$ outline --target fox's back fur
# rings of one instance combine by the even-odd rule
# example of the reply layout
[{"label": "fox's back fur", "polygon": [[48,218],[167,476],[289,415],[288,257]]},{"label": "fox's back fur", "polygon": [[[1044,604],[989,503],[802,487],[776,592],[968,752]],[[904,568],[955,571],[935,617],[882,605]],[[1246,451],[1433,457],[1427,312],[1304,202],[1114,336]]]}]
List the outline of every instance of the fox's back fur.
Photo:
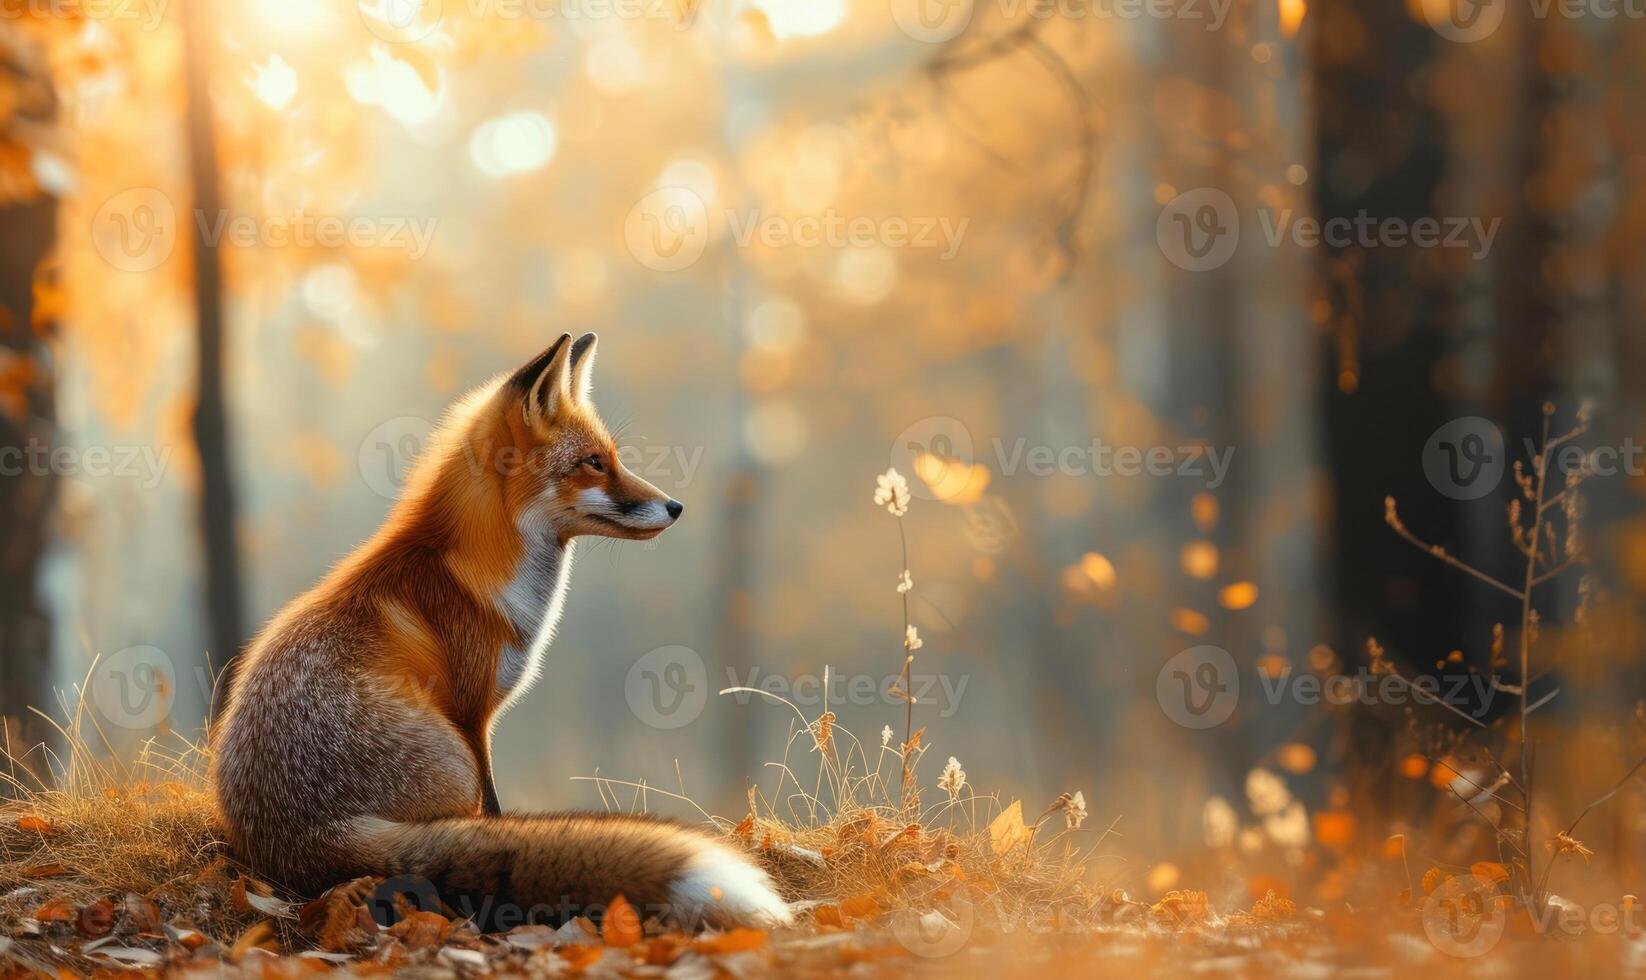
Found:
[{"label": "fox's back fur", "polygon": [[491,919],[557,919],[598,911],[620,894],[641,910],[688,924],[780,923],[789,915],[767,878],[743,855],[703,835],[663,820],[614,814],[502,815],[491,780],[490,739],[497,716],[533,681],[559,617],[578,535],[649,538],[673,523],[682,507],[622,468],[609,436],[586,399],[595,338],[565,336],[531,363],[482,387],[453,409],[435,432],[385,527],[314,588],[278,613],[236,664],[227,708],[215,724],[212,782],[232,847],[253,866],[305,894],[365,874],[426,880],[444,901],[489,910]]}]

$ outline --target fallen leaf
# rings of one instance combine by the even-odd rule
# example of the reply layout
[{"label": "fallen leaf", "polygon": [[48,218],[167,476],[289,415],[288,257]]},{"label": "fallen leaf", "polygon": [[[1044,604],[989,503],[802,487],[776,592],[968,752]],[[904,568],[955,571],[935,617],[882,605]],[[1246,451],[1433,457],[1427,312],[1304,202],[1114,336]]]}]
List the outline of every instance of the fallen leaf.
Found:
[{"label": "fallen leaf", "polygon": [[579,944],[562,947],[556,951],[564,961],[571,972],[581,972],[598,961],[604,954],[604,948],[596,946]]},{"label": "fallen leaf", "polygon": [[307,937],[313,939],[323,951],[337,953],[347,952],[366,944],[379,929],[366,904],[373,896],[382,878],[364,877],[335,887],[301,908],[298,915],[300,931]]},{"label": "fallen leaf", "polygon": [[161,934],[163,924],[160,911],[157,905],[148,899],[133,893],[128,893],[125,897],[124,903],[126,911],[138,933]]},{"label": "fallen leaf", "polygon": [[1251,911],[1253,917],[1261,920],[1274,922],[1290,920],[1295,914],[1296,908],[1294,903],[1289,899],[1279,896],[1271,889],[1264,898],[1255,903]]},{"label": "fallen leaf", "polygon": [[883,913],[881,907],[873,895],[866,894],[851,897],[842,901],[839,906],[839,912],[842,918],[849,919],[869,920],[877,918]]},{"label": "fallen leaf", "polygon": [[23,870],[23,877],[36,879],[58,877],[69,874],[67,867],[60,864],[29,866]]},{"label": "fallen leaf", "polygon": [[693,945],[696,951],[710,955],[723,955],[750,951],[763,947],[766,942],[766,933],[762,930],[743,928],[737,928],[728,932],[703,938]]},{"label": "fallen leaf", "polygon": [[666,934],[654,937],[646,943],[643,961],[648,966],[671,966],[688,950],[693,947],[690,938],[677,934]]},{"label": "fallen leaf", "polygon": [[95,950],[95,955],[105,956],[122,963],[143,967],[153,967],[158,966],[164,962],[164,957],[160,954],[148,949],[137,947],[117,947],[105,946]]},{"label": "fallen leaf", "polygon": [[105,899],[90,904],[79,911],[76,924],[81,934],[89,938],[100,938],[109,934],[113,927],[117,916],[117,909],[112,901]]},{"label": "fallen leaf", "polygon": [[638,943],[644,938],[641,923],[638,913],[622,895],[617,895],[606,910],[601,923],[601,934],[603,942],[609,947],[626,948]]},{"label": "fallen leaf", "polygon": [[49,925],[67,923],[75,921],[78,914],[76,910],[71,904],[61,901],[55,901],[46,904],[35,910],[32,916],[35,920],[44,925]]},{"label": "fallen leaf", "polygon": [[402,917],[388,932],[410,950],[418,950],[438,946],[444,943],[451,929],[451,921],[437,913],[407,909],[402,913]]},{"label": "fallen leaf", "polygon": [[1485,880],[1493,882],[1509,880],[1510,874],[1509,868],[1504,863],[1480,861],[1471,865],[1471,873]]},{"label": "fallen leaf", "polygon": [[992,848],[997,855],[1004,856],[1020,844],[1027,846],[1032,839],[1032,832],[1024,825],[1021,801],[1016,799],[1010,806],[990,823],[989,832]]},{"label": "fallen leaf", "polygon": [[18,819],[17,826],[20,831],[37,833],[45,835],[54,834],[56,830],[53,824],[47,819],[36,816],[25,816]]},{"label": "fallen leaf", "polygon": [[251,926],[236,939],[230,950],[229,956],[230,962],[237,962],[256,950],[278,954],[279,945],[272,924],[266,921]]},{"label": "fallen leaf", "polygon": [[833,905],[822,905],[813,910],[813,921],[819,925],[844,928],[845,923],[838,907]]}]

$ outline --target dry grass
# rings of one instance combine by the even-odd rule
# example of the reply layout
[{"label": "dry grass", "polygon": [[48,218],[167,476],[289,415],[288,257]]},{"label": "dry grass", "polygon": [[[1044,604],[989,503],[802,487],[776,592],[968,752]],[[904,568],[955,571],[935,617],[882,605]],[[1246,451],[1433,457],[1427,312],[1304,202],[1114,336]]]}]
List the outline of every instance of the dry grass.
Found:
[{"label": "dry grass", "polygon": [[1090,881],[1098,849],[1114,829],[1085,826],[1083,800],[1078,810],[1067,794],[1021,820],[1022,804],[975,794],[968,782],[945,789],[920,787],[917,770],[927,750],[919,731],[905,745],[866,745],[836,724],[826,705],[820,718],[809,721],[793,703],[764,690],[732,689],[721,693],[754,693],[786,707],[794,715],[782,758],[767,765],[775,774],[770,788],[750,787],[746,812],[738,819],[712,815],[684,793],[597,775],[590,778],[609,810],[644,810],[656,794],[690,805],[731,840],[756,853],[803,918],[828,927],[884,914],[925,916],[927,928],[943,928],[932,912],[958,927],[972,928],[977,922],[1028,921],[1054,915],[1095,918],[1119,905],[1139,905]]}]

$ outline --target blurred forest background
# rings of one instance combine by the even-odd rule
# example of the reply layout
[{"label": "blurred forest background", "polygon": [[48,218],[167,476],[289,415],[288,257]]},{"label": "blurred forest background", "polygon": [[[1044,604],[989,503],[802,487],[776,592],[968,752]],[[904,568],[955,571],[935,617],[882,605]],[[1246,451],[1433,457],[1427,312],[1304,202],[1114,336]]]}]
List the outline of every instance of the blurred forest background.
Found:
[{"label": "blurred forest background", "polygon": [[[1458,417],[1497,422],[1516,457],[1552,401],[1563,424],[1592,402],[1591,447],[1646,443],[1646,275],[1646,22],[1495,0],[1465,19],[1449,0],[1174,0],[1154,5],[1013,0],[382,0],[258,0],[5,3],[0,99],[0,447],[59,446],[71,453],[0,476],[0,705],[16,740],[46,736],[25,709],[82,680],[95,658],[161,700],[142,724],[106,726],[117,743],[200,726],[209,706],[205,672],[377,525],[429,422],[464,389],[528,359],[561,331],[601,333],[595,397],[643,474],[688,505],[683,523],[653,544],[583,549],[544,680],[500,726],[497,768],[506,807],[595,805],[590,773],[678,786],[719,813],[737,810],[749,779],[769,784],[792,714],[712,692],[773,677],[890,677],[902,667],[898,528],[870,500],[875,475],[921,450],[951,458],[906,517],[920,672],[941,678],[915,715],[938,759],[959,756],[976,786],[1033,801],[1081,788],[1099,827],[1119,817],[1125,854],[1279,854],[1322,887],[1393,831],[1422,828],[1440,845],[1481,844],[1427,774],[1446,716],[1384,705],[1313,706],[1255,698],[1260,671],[1356,672],[1373,635],[1409,676],[1448,658],[1486,670],[1493,623],[1518,623],[1518,605],[1404,543],[1383,522],[1386,495],[1422,537],[1510,577],[1518,560],[1503,518],[1513,481],[1474,501],[1440,494],[1423,467],[1431,435]],[[1588,629],[1574,630],[1580,578],[1556,583],[1539,601],[1559,699],[1540,710],[1539,778],[1559,800],[1586,800],[1613,782],[1641,746],[1640,599],[1646,595],[1646,476],[1636,468],[1588,484]],[[1162,664],[1201,643],[1230,651],[1248,692],[1223,726],[1198,732],[1175,724],[1155,697]],[[1359,217],[1500,222],[1489,249],[1269,239],[1267,222]],[[690,724],[659,729],[629,709],[637,659],[677,644],[701,657],[710,696]],[[1014,449],[1088,447],[1203,447],[1232,460],[1226,474],[1104,475],[1081,463],[1034,473]],[[1238,248],[1210,269],[1169,243],[1182,194],[1225,193],[1241,223]],[[1589,831],[1610,856],[1640,854],[1646,809],[1630,794]],[[903,722],[899,701],[830,705],[865,743]],[[810,217],[873,229],[848,241],[794,242]],[[285,240],[322,219],[355,223],[344,240]],[[1285,799],[1250,791],[1253,769],[1278,776]]]}]

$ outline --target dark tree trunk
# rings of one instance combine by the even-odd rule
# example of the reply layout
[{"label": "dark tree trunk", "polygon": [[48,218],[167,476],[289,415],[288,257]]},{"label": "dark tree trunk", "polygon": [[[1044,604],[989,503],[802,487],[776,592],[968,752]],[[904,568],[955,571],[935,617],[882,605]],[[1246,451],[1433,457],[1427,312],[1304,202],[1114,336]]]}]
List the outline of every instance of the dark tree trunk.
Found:
[{"label": "dark tree trunk", "polygon": [[[54,375],[48,342],[55,326],[35,304],[34,283],[54,243],[57,202],[44,194],[0,208],[0,391],[0,569],[0,715],[15,749],[45,735],[28,708],[48,706],[50,697],[50,624],[37,592],[39,566],[46,543],[55,494],[55,481],[46,460],[54,440]],[[48,124],[54,101],[44,67],[29,51],[7,47],[0,51],[1,84],[19,95],[14,121],[20,126]],[[25,139],[24,134],[10,130],[0,135],[4,143]]]},{"label": "dark tree trunk", "polygon": [[[222,267],[216,245],[204,232],[213,222],[189,221],[192,231],[197,322],[197,401],[193,425],[202,473],[201,525],[205,552],[206,599],[209,622],[209,655],[222,671],[213,700],[212,717],[217,717],[232,677],[232,662],[243,638],[234,492],[229,455],[230,442],[223,379],[224,331]],[[187,130],[194,213],[215,217],[222,210],[210,92],[210,67],[216,40],[210,3],[192,2],[184,13],[185,36],[184,49],[187,90]]]}]

